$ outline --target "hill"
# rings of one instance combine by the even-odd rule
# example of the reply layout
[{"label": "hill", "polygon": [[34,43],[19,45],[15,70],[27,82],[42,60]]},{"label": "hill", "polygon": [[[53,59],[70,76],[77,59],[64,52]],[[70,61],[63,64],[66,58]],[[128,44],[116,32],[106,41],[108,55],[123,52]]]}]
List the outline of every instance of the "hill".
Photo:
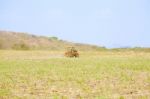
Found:
[{"label": "hill", "polygon": [[97,50],[104,49],[106,48],[96,46],[94,45],[84,44],[68,42],[69,41],[60,40],[56,37],[50,37],[42,36],[38,36],[26,33],[15,32],[5,31],[0,31],[0,49],[7,49],[24,50],[64,50],[68,47],[71,47],[72,46],[78,49],[79,50]]}]

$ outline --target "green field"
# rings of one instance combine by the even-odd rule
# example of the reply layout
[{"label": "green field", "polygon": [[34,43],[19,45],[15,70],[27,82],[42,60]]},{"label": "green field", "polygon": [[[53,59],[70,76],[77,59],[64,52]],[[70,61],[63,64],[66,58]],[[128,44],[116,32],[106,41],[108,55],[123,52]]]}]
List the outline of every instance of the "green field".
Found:
[{"label": "green field", "polygon": [[0,99],[150,99],[150,53],[146,52],[121,51],[117,52],[113,51],[86,52],[80,52],[80,58],[66,58],[63,56],[63,52],[49,51],[21,51],[1,50],[0,53]]}]

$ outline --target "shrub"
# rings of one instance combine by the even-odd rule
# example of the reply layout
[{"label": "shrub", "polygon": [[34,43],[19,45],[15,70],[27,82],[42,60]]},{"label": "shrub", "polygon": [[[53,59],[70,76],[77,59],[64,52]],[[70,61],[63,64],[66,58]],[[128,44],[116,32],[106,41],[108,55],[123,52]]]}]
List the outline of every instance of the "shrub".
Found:
[{"label": "shrub", "polygon": [[0,49],[2,49],[2,43],[0,41]]},{"label": "shrub", "polygon": [[49,37],[49,40],[58,40],[58,38],[56,37]]},{"label": "shrub", "polygon": [[67,51],[65,52],[65,56],[68,57],[79,57],[79,54],[77,50],[73,47],[69,47]]},{"label": "shrub", "polygon": [[22,44],[14,44],[12,48],[12,49],[19,50],[29,50],[30,49],[29,46],[28,46],[24,43],[20,43]]}]

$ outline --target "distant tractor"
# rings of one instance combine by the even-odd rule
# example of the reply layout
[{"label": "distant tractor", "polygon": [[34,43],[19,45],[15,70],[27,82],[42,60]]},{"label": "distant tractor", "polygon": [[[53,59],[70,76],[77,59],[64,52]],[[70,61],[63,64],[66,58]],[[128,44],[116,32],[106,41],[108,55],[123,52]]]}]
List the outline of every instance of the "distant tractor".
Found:
[{"label": "distant tractor", "polygon": [[65,56],[68,57],[76,57],[74,58],[79,57],[79,54],[77,50],[73,47],[68,47],[67,51],[65,52]]}]

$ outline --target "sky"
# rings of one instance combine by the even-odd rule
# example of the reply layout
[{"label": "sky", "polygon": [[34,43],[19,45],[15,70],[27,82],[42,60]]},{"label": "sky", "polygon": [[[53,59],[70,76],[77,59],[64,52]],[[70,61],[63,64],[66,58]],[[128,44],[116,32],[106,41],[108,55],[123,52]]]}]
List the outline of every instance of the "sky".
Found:
[{"label": "sky", "polygon": [[21,32],[26,32],[32,34],[47,36],[55,36],[61,39],[66,40],[73,42],[82,43],[94,44],[95,45],[104,46],[108,48],[123,47],[150,47],[150,0],[0,0],[0,30],[12,31]]}]

